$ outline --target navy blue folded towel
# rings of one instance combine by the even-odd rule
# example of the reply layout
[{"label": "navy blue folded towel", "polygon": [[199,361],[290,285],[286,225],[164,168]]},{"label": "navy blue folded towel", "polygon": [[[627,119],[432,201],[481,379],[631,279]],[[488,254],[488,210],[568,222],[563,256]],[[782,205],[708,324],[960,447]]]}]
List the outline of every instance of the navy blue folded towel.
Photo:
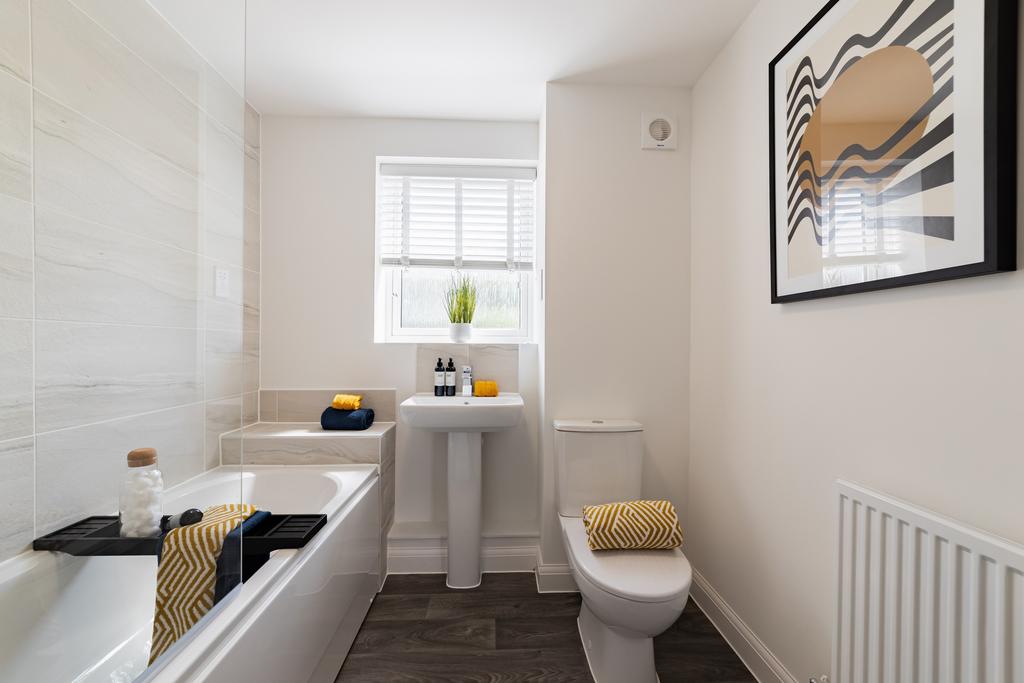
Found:
[{"label": "navy blue folded towel", "polygon": [[359,431],[368,429],[374,423],[374,409],[339,410],[329,406],[321,415],[321,425],[324,430],[344,430]]},{"label": "navy blue folded towel", "polygon": [[221,553],[217,560],[214,605],[222,599],[236,586],[250,577],[261,566],[269,559],[269,554],[242,556],[242,546],[244,534],[248,533],[257,527],[272,514],[268,511],[261,510],[254,513],[231,531],[224,539]]}]

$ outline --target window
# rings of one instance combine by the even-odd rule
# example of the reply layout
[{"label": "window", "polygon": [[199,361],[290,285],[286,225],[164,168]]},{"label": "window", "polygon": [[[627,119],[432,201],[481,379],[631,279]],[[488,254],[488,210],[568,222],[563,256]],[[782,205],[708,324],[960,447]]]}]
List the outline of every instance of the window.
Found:
[{"label": "window", "polygon": [[478,301],[474,322],[474,340],[494,342],[528,342],[531,330],[530,304],[534,269],[535,209],[535,165],[525,162],[377,158],[376,260],[377,282],[375,340],[389,342],[440,341],[448,339],[448,321],[442,297],[455,275],[469,275],[477,285]]}]

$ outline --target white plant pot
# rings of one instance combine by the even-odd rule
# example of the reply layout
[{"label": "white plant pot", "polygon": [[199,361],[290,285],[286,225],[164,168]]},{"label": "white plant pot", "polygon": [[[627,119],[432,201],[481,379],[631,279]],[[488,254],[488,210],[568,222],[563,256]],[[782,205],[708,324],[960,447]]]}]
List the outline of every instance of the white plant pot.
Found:
[{"label": "white plant pot", "polygon": [[455,343],[467,343],[470,341],[472,334],[472,323],[450,323],[449,327],[451,340]]}]

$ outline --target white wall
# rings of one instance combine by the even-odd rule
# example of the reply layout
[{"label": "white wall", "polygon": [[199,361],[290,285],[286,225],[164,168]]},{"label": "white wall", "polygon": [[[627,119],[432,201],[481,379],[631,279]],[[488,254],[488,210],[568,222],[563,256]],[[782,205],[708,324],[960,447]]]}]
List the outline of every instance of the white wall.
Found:
[{"label": "white wall", "polygon": [[[375,159],[377,155],[536,159],[538,154],[537,124],[397,119],[362,119],[269,117],[263,119],[263,271],[261,389],[352,387],[397,389],[399,402],[416,391],[417,345],[373,344],[373,327]],[[536,455],[531,443],[521,450],[522,439],[494,439],[515,453],[494,453],[485,441],[485,532],[496,530],[537,534]],[[446,500],[444,440],[399,425],[397,448],[397,523],[417,522],[443,529]],[[519,357],[520,389],[529,396],[536,394],[536,346],[523,346]],[[535,415],[524,434],[537,429]]]},{"label": "white wall", "polygon": [[[636,419],[646,425],[645,495],[670,498],[683,512],[687,478],[689,311],[689,174],[689,93],[684,89],[555,84],[548,84],[545,115],[546,203],[546,277],[544,375],[542,551],[545,566],[565,563],[555,505],[551,420],[561,418],[595,417]],[[678,117],[679,145],[678,151],[646,151],[639,148],[642,112],[674,113]]]},{"label": "white wall", "polygon": [[767,64],[821,6],[821,0],[763,0],[695,88],[693,108],[692,320],[690,477],[686,551],[696,568],[800,681],[829,670],[832,605],[833,481],[842,476],[1012,539],[1024,543],[1024,459],[1021,455],[1024,372],[1024,272],[780,306],[769,305]]}]

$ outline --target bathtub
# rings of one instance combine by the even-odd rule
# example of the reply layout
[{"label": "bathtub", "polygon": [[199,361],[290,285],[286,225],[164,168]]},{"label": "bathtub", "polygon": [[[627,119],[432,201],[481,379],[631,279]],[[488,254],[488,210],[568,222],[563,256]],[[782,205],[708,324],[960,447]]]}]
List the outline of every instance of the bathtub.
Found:
[{"label": "bathtub", "polygon": [[303,549],[274,551],[269,561],[221,602],[152,666],[146,669],[155,597],[156,557],[73,557],[57,553],[29,552],[0,564],[0,682],[38,681],[42,682],[167,683],[174,681],[209,681],[213,683],[248,680],[266,682],[333,681],[379,586],[380,491],[376,465],[336,466],[248,466],[243,474],[235,467],[216,468],[167,491],[164,500],[167,511],[242,500],[275,513],[325,513],[328,522]]}]

